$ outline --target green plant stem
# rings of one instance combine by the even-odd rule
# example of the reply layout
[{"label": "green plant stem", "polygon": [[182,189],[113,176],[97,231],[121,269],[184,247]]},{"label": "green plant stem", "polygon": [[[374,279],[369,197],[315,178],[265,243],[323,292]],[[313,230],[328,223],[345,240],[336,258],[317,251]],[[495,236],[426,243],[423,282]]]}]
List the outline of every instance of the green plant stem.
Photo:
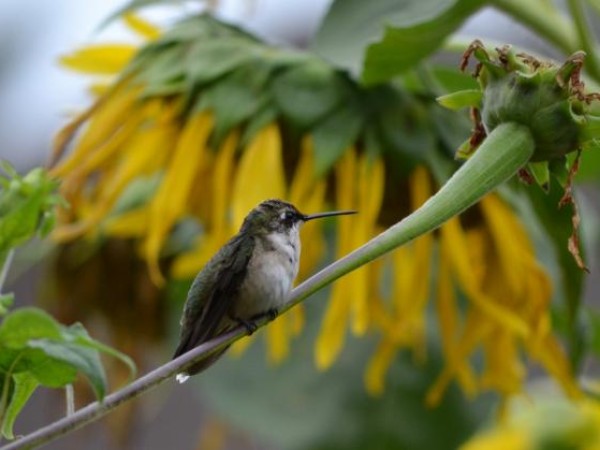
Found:
[{"label": "green plant stem", "polygon": [[583,6],[581,0],[567,0],[567,6],[575,24],[581,47],[587,53],[586,62],[586,69],[589,73],[600,74],[595,43],[590,31],[588,24],[584,15]]},{"label": "green plant stem", "polygon": [[576,29],[571,22],[566,19],[555,7],[539,0],[492,0],[491,4],[525,25],[549,41],[564,52],[568,54],[572,53],[578,49],[579,43]]},{"label": "green plant stem", "polygon": [[65,386],[65,392],[66,412],[66,416],[70,416],[74,414],[75,408],[74,393],[74,389],[72,384],[69,384]]},{"label": "green plant stem", "polygon": [[[328,266],[293,290],[287,303],[280,312],[284,312],[340,277],[425,233],[437,228],[450,218],[460,213],[510,178],[527,163],[534,150],[534,142],[527,127],[513,123],[501,124],[491,133],[472,157],[463,164],[440,190],[415,212],[350,254]],[[106,397],[103,402],[95,402],[62,419],[1,448],[0,450],[12,450],[37,447],[98,419],[126,401],[139,396],[219,350],[246,335],[246,327],[240,326],[234,330],[199,346],[189,352],[143,376],[124,388]],[[257,327],[262,327],[269,321],[266,317],[256,321]]]},{"label": "green plant stem", "polygon": [[1,294],[5,283],[12,260],[14,256],[14,249],[11,249],[8,253],[4,261],[0,270],[0,294]]}]

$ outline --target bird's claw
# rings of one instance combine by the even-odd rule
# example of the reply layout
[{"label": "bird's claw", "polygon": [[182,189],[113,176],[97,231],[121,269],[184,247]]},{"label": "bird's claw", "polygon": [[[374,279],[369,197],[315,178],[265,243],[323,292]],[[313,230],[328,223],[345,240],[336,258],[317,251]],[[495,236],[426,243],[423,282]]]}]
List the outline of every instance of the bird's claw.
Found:
[{"label": "bird's claw", "polygon": [[249,336],[253,334],[258,328],[258,327],[254,321],[250,320],[237,319],[237,322],[242,325],[246,328],[247,334]]},{"label": "bird's claw", "polygon": [[273,320],[278,317],[279,312],[278,312],[277,308],[270,308],[265,314],[271,322]]}]

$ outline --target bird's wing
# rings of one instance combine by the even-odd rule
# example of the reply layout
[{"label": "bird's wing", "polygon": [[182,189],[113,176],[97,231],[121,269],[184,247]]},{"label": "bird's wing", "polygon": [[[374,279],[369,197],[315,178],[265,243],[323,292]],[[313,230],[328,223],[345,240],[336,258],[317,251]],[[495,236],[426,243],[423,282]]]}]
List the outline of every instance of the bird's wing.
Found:
[{"label": "bird's wing", "polygon": [[[254,239],[237,235],[224,246],[198,275],[190,288],[182,320],[182,333],[179,344],[174,354],[174,358],[186,352],[200,344],[214,337],[221,332],[222,322],[236,296],[245,276],[254,245]],[[209,264],[215,266],[209,268]]]}]

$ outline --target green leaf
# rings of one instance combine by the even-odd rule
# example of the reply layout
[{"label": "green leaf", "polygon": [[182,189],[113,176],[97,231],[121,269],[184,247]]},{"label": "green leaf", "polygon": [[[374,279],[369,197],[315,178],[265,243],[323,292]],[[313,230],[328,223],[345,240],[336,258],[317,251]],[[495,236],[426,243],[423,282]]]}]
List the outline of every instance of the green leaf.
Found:
[{"label": "green leaf", "polygon": [[593,148],[590,143],[582,153],[579,171],[576,175],[576,181],[581,182],[596,181],[600,181],[600,146],[597,142]]},{"label": "green leaf", "polygon": [[14,301],[14,295],[13,293],[10,293],[6,294],[0,294],[0,316],[2,316],[6,314],[11,306],[13,305]]},{"label": "green leaf", "polygon": [[441,96],[437,98],[439,104],[451,110],[459,110],[468,107],[476,107],[480,105],[482,97],[482,91],[477,89],[471,89],[469,90],[464,90]]},{"label": "green leaf", "polygon": [[59,324],[50,316],[41,310],[33,307],[21,308],[7,315],[0,326],[0,346],[16,349],[21,349],[25,347],[30,339],[61,339],[61,332]]},{"label": "green leaf", "polygon": [[14,388],[6,410],[3,417],[2,430],[1,428],[2,434],[6,439],[14,439],[13,428],[15,420],[28,400],[39,384],[35,378],[29,373],[24,372],[14,374],[12,377]]},{"label": "green leaf", "polygon": [[529,162],[528,166],[538,185],[545,191],[547,191],[549,187],[550,175],[549,169],[547,160],[540,162]]},{"label": "green leaf", "polygon": [[0,255],[30,238],[38,231],[47,232],[52,225],[54,206],[60,202],[60,197],[54,193],[58,183],[50,179],[46,172],[39,168],[35,168],[22,178],[12,170],[7,170],[7,173],[11,174],[12,178],[0,186]]},{"label": "green leaf", "polygon": [[315,156],[315,171],[318,176],[325,174],[343,154],[346,149],[355,141],[363,126],[364,119],[359,108],[354,105],[350,104],[337,109],[315,127],[312,132]]},{"label": "green leaf", "polygon": [[270,99],[268,91],[265,87],[269,81],[273,70],[271,66],[258,61],[254,63],[242,66],[224,78],[216,82],[204,92],[199,105],[200,109],[208,108],[213,110],[215,115],[215,127],[213,139],[217,145],[232,128],[249,119],[264,107]]},{"label": "green leaf", "polygon": [[29,342],[29,347],[39,349],[46,355],[54,360],[58,360],[71,366],[84,374],[92,387],[97,398],[102,399],[105,394],[107,385],[106,376],[97,351],[94,349],[74,343],[68,342],[61,342],[48,339],[36,339]]},{"label": "green leaf", "polygon": [[439,48],[443,41],[483,4],[483,0],[374,0],[370,1],[354,0],[336,0],[330,8],[312,44],[312,49],[338,66],[357,72],[362,71],[362,80],[369,85],[384,81],[410,68]]},{"label": "green leaf", "polygon": [[63,331],[63,335],[66,340],[80,346],[102,352],[117,359],[126,365],[130,372],[131,377],[133,378],[137,371],[136,365],[130,357],[98,341],[91,338],[81,323],[75,323]]},{"label": "green leaf", "polygon": [[274,102],[284,116],[301,129],[309,128],[338,106],[343,99],[344,79],[328,65],[317,59],[312,61],[294,66],[282,74],[277,76],[272,84],[274,96]]},{"label": "green leaf", "polygon": [[420,1],[412,0],[411,4],[417,4],[413,15],[406,17],[398,22],[393,22],[392,26],[387,27],[383,38],[380,42],[373,44],[368,47],[363,66],[362,81],[368,84],[384,82],[413,66],[423,59],[439,49],[446,37],[459,28],[461,24],[483,4],[483,0],[438,0]]},{"label": "green leaf", "polygon": [[257,48],[256,43],[251,41],[247,38],[233,37],[228,38],[216,38],[195,42],[186,61],[188,78],[190,82],[201,84],[214,80],[256,59],[257,55]]},{"label": "green leaf", "polygon": [[549,193],[545,194],[541,189],[534,187],[527,189],[531,203],[540,223],[544,228],[551,241],[558,263],[560,271],[560,278],[555,280],[562,290],[562,300],[566,314],[565,323],[565,331],[567,335],[569,348],[569,354],[573,363],[573,367],[577,367],[584,352],[583,345],[585,341],[579,322],[581,299],[583,284],[583,272],[577,265],[568,249],[567,243],[572,229],[572,213],[570,208],[559,208],[558,205],[563,192],[556,180],[550,179]]}]

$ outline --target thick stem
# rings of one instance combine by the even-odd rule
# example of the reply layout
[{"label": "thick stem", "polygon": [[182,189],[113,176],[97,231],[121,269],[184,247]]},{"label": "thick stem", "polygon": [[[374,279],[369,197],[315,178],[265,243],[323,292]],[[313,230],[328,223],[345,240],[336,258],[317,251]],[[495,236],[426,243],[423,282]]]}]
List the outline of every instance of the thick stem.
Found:
[{"label": "thick stem", "polygon": [[288,308],[345,274],[410,241],[419,236],[436,229],[449,219],[465,210],[512,176],[527,163],[534,150],[534,142],[528,129],[524,126],[513,123],[499,125],[488,137],[474,154],[448,181],[440,190],[418,209],[401,221],[350,254],[327,267],[296,288]]},{"label": "thick stem", "polygon": [[[447,220],[465,210],[512,176],[527,163],[534,150],[533,140],[528,129],[520,124],[508,123],[497,127],[474,154],[452,177],[442,188],[419,209],[403,220],[350,254],[327,267],[300,285],[292,291],[288,302],[281,312],[286,311],[310,295],[338,278],[423,234],[438,228]],[[73,414],[1,448],[0,450],[12,450],[36,447],[77,429],[103,416],[124,402],[140,395],[183,371],[212,353],[229,345],[246,334],[246,328],[242,326],[230,332],[203,344],[135,381],[124,388],[106,397],[102,403],[96,402],[81,409]],[[257,326],[263,326],[268,320],[264,318],[257,321]]]}]

